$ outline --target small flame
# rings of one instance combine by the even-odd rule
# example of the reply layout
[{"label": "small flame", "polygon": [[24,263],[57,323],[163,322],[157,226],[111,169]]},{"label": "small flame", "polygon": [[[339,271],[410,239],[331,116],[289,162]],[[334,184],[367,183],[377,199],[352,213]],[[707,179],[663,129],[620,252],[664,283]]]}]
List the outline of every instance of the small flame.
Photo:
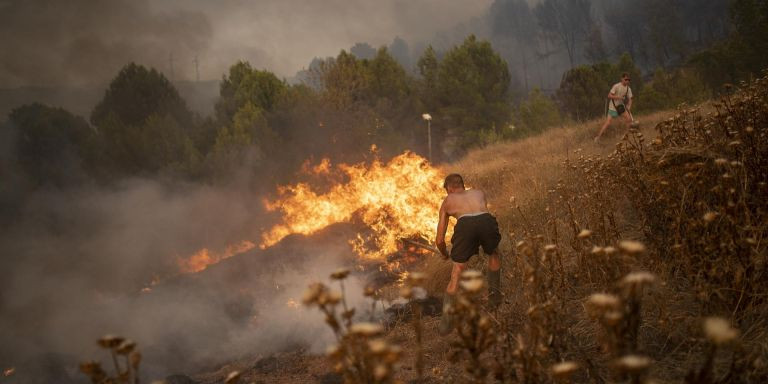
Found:
[{"label": "small flame", "polygon": [[[439,205],[444,195],[441,186],[442,178],[439,171],[429,165],[426,159],[407,151],[384,164],[377,159],[368,166],[362,163],[352,165],[340,164],[337,169],[345,175],[346,182],[335,184],[325,193],[317,193],[309,184],[303,183],[278,188],[279,198],[274,202],[264,201],[268,211],[280,211],[283,215],[282,222],[263,234],[260,247],[264,249],[278,242],[286,236],[296,233],[310,235],[334,223],[348,222],[357,216],[374,231],[370,237],[359,235],[350,244],[361,257],[380,260],[385,255],[396,251],[397,240],[403,237],[420,236],[424,237],[431,236],[437,226]],[[325,160],[312,169],[317,175],[329,172],[330,162]]]},{"label": "small flame", "polygon": [[11,367],[9,368],[8,368],[3,371],[3,375],[4,377],[8,377],[14,374],[16,370],[15,367]]},{"label": "small flame", "polygon": [[245,240],[238,243],[227,246],[222,252],[211,252],[208,248],[204,248],[187,258],[178,258],[177,263],[181,272],[184,273],[194,273],[199,272],[207,268],[209,265],[214,264],[239,253],[245,252],[255,247],[256,245],[249,241]]}]

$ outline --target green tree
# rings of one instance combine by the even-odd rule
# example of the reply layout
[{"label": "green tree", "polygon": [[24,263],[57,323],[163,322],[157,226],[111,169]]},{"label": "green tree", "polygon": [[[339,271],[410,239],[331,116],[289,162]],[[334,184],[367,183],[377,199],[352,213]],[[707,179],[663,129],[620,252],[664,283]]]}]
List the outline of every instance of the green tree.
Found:
[{"label": "green tree", "polygon": [[510,76],[506,62],[494,51],[489,42],[477,40],[474,35],[470,35],[463,43],[447,52],[438,68],[437,99],[440,108],[436,115],[440,124],[447,124],[458,138],[458,149],[463,150],[480,143],[480,133],[484,130],[499,130],[506,126],[511,115],[508,93],[510,81]]},{"label": "green tree", "polygon": [[368,64],[370,83],[370,91],[374,99],[385,99],[389,102],[395,104],[402,103],[410,94],[410,88],[409,79],[404,69],[387,50],[386,48],[382,47],[378,51],[375,57]]},{"label": "green tree", "polygon": [[229,124],[239,109],[249,103],[265,111],[272,111],[276,103],[287,88],[287,84],[268,71],[254,70],[249,63],[241,61],[230,67],[229,75],[224,77],[220,85],[220,97],[215,106],[216,115],[220,124]]},{"label": "green tree", "polygon": [[17,108],[11,111],[8,119],[11,129],[15,130],[16,161],[34,186],[49,184],[60,186],[78,182],[86,175],[83,171],[91,169],[97,160],[97,154],[95,150],[95,132],[82,117],[76,116],[61,108],[54,108],[35,103]]},{"label": "green tree", "polygon": [[660,68],[656,70],[650,83],[645,86],[638,99],[638,104],[643,106],[643,110],[649,111],[658,110],[675,107],[681,104],[686,103],[690,104],[703,101],[711,97],[711,91],[695,72],[687,68],[678,69],[668,72]]},{"label": "green tree", "polygon": [[542,93],[540,89],[534,88],[530,93],[525,101],[522,102],[517,110],[515,122],[515,128],[511,136],[515,138],[520,138],[540,133],[547,129],[562,123],[557,104],[553,100]]},{"label": "green tree", "polygon": [[341,110],[351,107],[355,103],[362,103],[366,102],[370,93],[370,78],[369,73],[364,66],[363,61],[358,59],[353,55],[342,50],[338,56],[333,60],[326,62],[323,68],[322,78],[323,82],[323,94],[326,100],[332,105]]},{"label": "green tree", "polygon": [[607,106],[607,95],[613,85],[619,80],[622,73],[628,73],[632,79],[631,89],[635,97],[642,92],[643,84],[641,73],[634,63],[630,55],[625,53],[621,56],[616,64],[604,62],[591,65],[579,66],[568,71],[564,75],[556,95],[564,111],[576,121],[585,121],[599,116],[604,113]]},{"label": "green tree", "polygon": [[103,98],[93,109],[90,120],[93,125],[98,127],[112,115],[122,124],[133,126],[141,125],[152,115],[169,115],[182,127],[191,128],[193,120],[192,114],[174,86],[159,72],[154,69],[148,69],[143,66],[131,63],[121,69],[117,76],[112,80]]},{"label": "green tree", "polygon": [[574,68],[566,72],[557,91],[557,97],[565,112],[569,114],[575,121],[584,121],[598,116],[604,112],[606,97],[610,87],[609,83],[600,73],[598,65],[587,66],[583,65]]},{"label": "green tree", "polygon": [[161,74],[155,70],[131,64],[122,69],[111,83],[104,97],[93,110],[90,121],[96,126],[102,155],[101,164],[116,176],[154,174],[166,170],[190,174],[199,162],[200,155],[189,134],[193,127],[193,117],[173,85]]},{"label": "green tree", "polygon": [[732,32],[728,39],[694,55],[689,59],[689,63],[694,66],[711,89],[719,89],[723,83],[735,83],[758,74],[768,66],[768,57],[765,53],[768,48],[768,42],[765,37],[768,33],[768,2],[756,0],[733,0],[730,5],[730,13],[732,28]]},{"label": "green tree", "polygon": [[430,44],[425,50],[423,54],[419,59],[417,63],[418,71],[420,75],[419,90],[419,97],[424,107],[425,111],[434,111],[437,106],[436,96],[437,92],[438,72],[439,63],[434,50]]}]

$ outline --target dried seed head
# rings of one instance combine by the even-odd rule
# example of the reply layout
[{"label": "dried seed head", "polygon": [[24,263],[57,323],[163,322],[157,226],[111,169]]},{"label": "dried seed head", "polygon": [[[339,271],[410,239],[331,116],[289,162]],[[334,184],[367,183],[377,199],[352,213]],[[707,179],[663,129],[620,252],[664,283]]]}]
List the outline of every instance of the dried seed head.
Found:
[{"label": "dried seed head", "polygon": [[616,248],[612,246],[608,246],[603,249],[605,254],[610,256],[611,255],[615,254],[617,250],[616,249]]},{"label": "dried seed head", "polygon": [[305,292],[303,296],[302,301],[305,305],[310,305],[316,303],[321,294],[324,294],[326,289],[322,283],[312,283]]},{"label": "dried seed head", "polygon": [[342,296],[341,292],[337,292],[333,291],[335,292],[330,292],[326,295],[320,297],[325,299],[324,301],[331,305],[335,305],[341,302],[342,298]]},{"label": "dried seed head", "polygon": [[346,278],[347,278],[350,273],[349,269],[342,268],[334,272],[330,275],[331,278],[335,280],[342,280]]},{"label": "dried seed head", "polygon": [[461,278],[463,280],[473,280],[482,279],[483,277],[482,273],[480,271],[474,270],[467,270],[463,272],[462,271]]},{"label": "dried seed head", "polygon": [[629,240],[624,240],[619,243],[619,249],[626,253],[630,255],[637,255],[641,254],[646,250],[645,246],[641,242]]},{"label": "dried seed head", "polygon": [[585,229],[583,229],[578,233],[577,238],[581,239],[585,239],[591,237],[593,232],[591,230]]},{"label": "dried seed head", "polygon": [[716,165],[724,165],[728,163],[728,160],[724,158],[718,158],[714,160],[714,161]]},{"label": "dried seed head", "polygon": [[620,284],[624,286],[643,286],[648,285],[654,283],[656,279],[654,275],[648,272],[640,271],[642,272],[632,272],[628,274],[621,280]]},{"label": "dried seed head", "polygon": [[231,371],[227,376],[225,380],[225,384],[233,384],[238,383],[239,380],[241,376],[241,372],[237,371]]},{"label": "dried seed head", "polygon": [[649,368],[651,364],[651,359],[645,356],[635,355],[627,355],[620,358],[616,361],[617,368],[625,372],[639,374],[637,373],[641,373]]},{"label": "dried seed head", "polygon": [[343,355],[343,349],[344,348],[339,345],[330,345],[326,350],[326,356],[327,356],[332,359],[338,359],[342,357]]},{"label": "dried seed head", "polygon": [[413,272],[408,275],[407,280],[411,286],[418,286],[422,284],[423,284],[426,279],[426,275],[424,273],[418,272]]},{"label": "dried seed head", "polygon": [[387,366],[383,364],[379,364],[375,366],[374,371],[374,377],[377,381],[381,381],[388,377],[390,372],[390,368]]},{"label": "dried seed head", "polygon": [[368,347],[371,352],[375,354],[382,354],[386,353],[389,349],[389,344],[384,339],[379,338],[368,341]]},{"label": "dried seed head", "polygon": [[703,220],[707,223],[709,223],[715,220],[718,214],[716,212],[710,211],[708,212],[706,212],[702,217]]},{"label": "dried seed head", "polygon": [[80,371],[85,374],[89,376],[95,375],[103,372],[99,363],[95,361],[88,361],[80,364]]},{"label": "dried seed head", "polygon": [[603,315],[603,320],[605,324],[614,327],[618,325],[624,317],[623,313],[617,310],[610,310]]},{"label": "dried seed head", "polygon": [[577,363],[570,361],[567,361],[555,364],[551,368],[552,374],[555,378],[562,379],[567,379],[571,376],[577,371],[579,367]]},{"label": "dried seed head", "polygon": [[104,336],[98,340],[98,343],[101,347],[106,348],[115,348],[119,346],[124,340],[124,338],[119,336],[111,335],[106,335]]},{"label": "dried seed head", "polygon": [[129,354],[135,349],[136,343],[131,340],[125,340],[117,347],[116,352],[119,354],[123,355],[127,355]]},{"label": "dried seed head", "polygon": [[354,334],[366,337],[370,337],[382,334],[384,330],[380,324],[376,323],[364,322],[356,323],[350,326],[350,332]]},{"label": "dried seed head", "polygon": [[461,288],[465,291],[471,293],[476,293],[483,289],[484,283],[482,279],[473,279],[467,280],[459,282]]},{"label": "dried seed head", "polygon": [[620,301],[618,297],[614,295],[605,293],[597,293],[590,295],[587,301],[587,305],[594,308],[603,309],[612,309],[617,307],[620,305]]},{"label": "dried seed head", "polygon": [[138,370],[142,357],[141,353],[137,351],[133,351],[129,356],[130,363],[134,370]]},{"label": "dried seed head", "polygon": [[413,296],[413,291],[412,287],[408,286],[405,286],[400,289],[400,296],[406,299],[410,300]]},{"label": "dried seed head", "polygon": [[739,335],[739,331],[731,326],[730,322],[728,320],[718,317],[709,317],[704,320],[703,328],[704,326],[704,332],[708,340],[716,345],[723,345],[734,341]]},{"label": "dried seed head", "polygon": [[601,255],[605,254],[605,249],[602,247],[597,246],[593,246],[592,251],[591,249],[591,254],[596,255]]}]

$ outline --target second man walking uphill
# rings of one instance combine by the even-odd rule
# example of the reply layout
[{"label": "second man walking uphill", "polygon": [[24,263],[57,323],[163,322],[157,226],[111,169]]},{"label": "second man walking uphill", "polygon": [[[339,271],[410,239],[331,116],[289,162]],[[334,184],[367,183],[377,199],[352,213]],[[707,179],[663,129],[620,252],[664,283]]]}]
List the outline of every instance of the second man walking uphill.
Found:
[{"label": "second man walking uphill", "polygon": [[597,135],[594,139],[595,143],[600,139],[614,118],[621,118],[626,128],[628,129],[632,120],[631,115],[631,111],[633,96],[632,91],[629,85],[631,81],[629,74],[625,72],[622,74],[620,82],[613,85],[607,97],[608,101],[607,116]]},{"label": "second man walking uphill", "polygon": [[[487,203],[485,195],[481,190],[465,188],[463,178],[458,174],[450,174],[445,179],[443,186],[448,194],[442,203],[439,213],[439,222],[437,227],[436,244],[443,256],[452,258],[453,264],[450,281],[445,292],[442,318],[438,329],[441,335],[449,334],[454,328],[453,317],[448,309],[453,305],[460,275],[466,268],[466,264],[470,258],[478,253],[481,245],[485,254],[489,255],[488,273],[489,297],[489,304],[494,308],[501,303],[500,285],[501,281],[501,263],[498,247],[501,238],[496,218],[487,212]],[[457,219],[451,240],[452,248],[449,255],[446,245],[445,238],[450,215]]]}]

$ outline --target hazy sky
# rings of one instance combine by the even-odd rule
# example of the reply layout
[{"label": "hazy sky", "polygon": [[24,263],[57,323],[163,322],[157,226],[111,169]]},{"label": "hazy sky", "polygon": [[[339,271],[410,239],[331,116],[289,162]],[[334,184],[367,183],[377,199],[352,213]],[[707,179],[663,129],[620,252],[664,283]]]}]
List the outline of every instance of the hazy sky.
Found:
[{"label": "hazy sky", "polygon": [[34,85],[101,83],[111,78],[122,65],[133,60],[169,72],[172,54],[175,79],[195,79],[194,57],[198,56],[201,79],[219,79],[232,63],[240,59],[287,77],[306,66],[315,57],[335,56],[341,49],[347,49],[357,42],[367,42],[375,46],[389,44],[398,35],[410,43],[431,39],[436,34],[483,15],[491,4],[489,0],[250,0],[0,0],[0,88]]}]

